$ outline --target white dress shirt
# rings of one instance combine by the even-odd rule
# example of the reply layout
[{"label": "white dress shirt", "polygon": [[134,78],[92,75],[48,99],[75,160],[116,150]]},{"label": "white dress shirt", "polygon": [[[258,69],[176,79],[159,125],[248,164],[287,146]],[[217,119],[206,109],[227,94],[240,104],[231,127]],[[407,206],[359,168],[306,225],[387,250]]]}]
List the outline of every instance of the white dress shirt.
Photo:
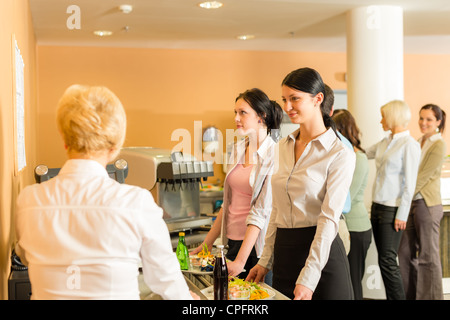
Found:
[{"label": "white dress shirt", "polygon": [[172,248],[168,229],[162,217],[162,209],[156,205],[150,192],[135,186],[120,184],[109,177],[106,169],[94,160],[67,160],[57,176],[43,183],[25,187],[17,199],[16,230],[18,241],[16,248],[21,259],[28,264],[30,281],[32,286],[32,299],[139,299],[138,274],[138,264],[142,262],[144,281],[152,291],[160,295],[165,299],[192,299]]},{"label": "white dress shirt", "polygon": [[331,245],[338,232],[339,222],[352,179],[355,166],[355,153],[342,143],[331,128],[309,143],[296,163],[295,160],[295,140],[300,130],[295,131],[279,142],[279,163],[278,170],[272,178],[273,208],[266,238],[266,242],[262,256],[258,263],[269,270],[272,266],[274,245],[277,228],[299,228],[317,226],[316,233],[304,268],[299,271],[299,276],[296,283],[304,285],[314,291],[321,277],[321,272],[328,260]]},{"label": "white dress shirt", "polygon": [[376,167],[376,174],[373,189],[372,201],[386,206],[397,207],[396,219],[404,221],[407,221],[411,204],[414,194],[421,154],[420,144],[411,137],[408,130],[407,130],[394,135],[390,135],[366,150],[367,159],[375,159]]},{"label": "white dress shirt", "polygon": [[[271,137],[267,136],[263,141],[253,156],[253,167],[250,175],[249,182],[252,189],[252,195],[249,214],[246,220],[247,225],[254,225],[261,230],[255,244],[255,250],[259,258],[262,253],[264,245],[264,241],[270,218],[272,207],[272,187],[270,181],[273,173],[277,165],[277,145]],[[237,145],[232,151],[228,160],[227,173],[224,185],[224,196],[222,221],[221,238],[223,244],[227,244],[226,232],[228,209],[231,199],[231,189],[229,185],[226,181],[229,174],[233,171],[237,164],[245,162],[245,142],[244,140],[237,143]]]}]

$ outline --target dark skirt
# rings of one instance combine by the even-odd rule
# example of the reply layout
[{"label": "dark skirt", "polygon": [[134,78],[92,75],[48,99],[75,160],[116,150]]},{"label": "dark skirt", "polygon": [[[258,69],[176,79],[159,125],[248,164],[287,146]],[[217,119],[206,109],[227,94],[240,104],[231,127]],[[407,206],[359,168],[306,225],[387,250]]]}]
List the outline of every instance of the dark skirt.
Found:
[{"label": "dark skirt", "polygon": [[[295,298],[293,292],[300,272],[304,266],[310,250],[311,245],[315,235],[316,227],[309,227],[305,228],[292,228],[294,229],[280,228],[277,229],[274,251],[273,278],[273,287],[291,299]],[[352,300],[354,297],[350,274],[348,261],[342,241],[338,234],[331,246],[329,258],[324,268],[321,273],[321,277],[312,297],[313,300]]]}]

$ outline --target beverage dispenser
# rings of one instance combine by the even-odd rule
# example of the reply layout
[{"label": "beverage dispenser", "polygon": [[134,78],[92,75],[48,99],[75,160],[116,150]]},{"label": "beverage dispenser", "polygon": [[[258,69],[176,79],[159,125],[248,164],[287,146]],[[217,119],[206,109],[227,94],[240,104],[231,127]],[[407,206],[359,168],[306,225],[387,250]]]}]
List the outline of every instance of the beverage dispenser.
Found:
[{"label": "beverage dispenser", "polygon": [[200,184],[210,176],[214,175],[212,161],[198,161],[192,156],[164,149],[148,147],[127,147],[122,149],[119,157],[127,161],[129,168],[126,184],[135,185],[150,190],[157,204],[162,208],[164,213],[163,217],[167,225],[170,232],[193,229],[212,223],[211,218],[200,216]]}]

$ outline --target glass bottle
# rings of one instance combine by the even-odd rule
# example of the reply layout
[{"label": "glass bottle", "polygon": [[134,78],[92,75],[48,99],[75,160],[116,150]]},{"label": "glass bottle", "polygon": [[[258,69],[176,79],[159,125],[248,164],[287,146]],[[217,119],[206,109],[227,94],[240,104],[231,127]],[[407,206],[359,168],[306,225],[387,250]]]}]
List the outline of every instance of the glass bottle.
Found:
[{"label": "glass bottle", "polygon": [[179,237],[178,244],[176,250],[176,254],[178,261],[179,261],[181,270],[188,270],[189,264],[189,255],[187,247],[185,241],[185,233],[183,232],[179,232]]},{"label": "glass bottle", "polygon": [[228,271],[225,256],[223,252],[224,246],[219,244],[217,247],[219,250],[218,254],[216,255],[214,268],[213,272],[214,284],[214,300],[228,300]]}]

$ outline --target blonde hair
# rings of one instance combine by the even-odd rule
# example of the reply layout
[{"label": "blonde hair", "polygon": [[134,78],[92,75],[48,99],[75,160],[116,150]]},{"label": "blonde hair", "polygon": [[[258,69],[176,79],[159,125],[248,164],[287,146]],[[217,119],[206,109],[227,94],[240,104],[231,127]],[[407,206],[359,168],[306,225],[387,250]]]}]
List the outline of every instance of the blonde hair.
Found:
[{"label": "blonde hair", "polygon": [[117,155],[125,140],[126,126],[126,114],[120,101],[115,94],[105,87],[93,87],[78,85],[72,85],[67,89],[58,103],[57,112],[57,122],[58,128],[62,135],[69,152],[74,151],[78,153],[91,154],[96,152],[114,149]]},{"label": "blonde hair", "polygon": [[385,119],[387,126],[391,129],[398,126],[406,127],[411,119],[411,114],[409,106],[404,101],[400,100],[394,100],[389,102],[381,107],[381,111]]}]

